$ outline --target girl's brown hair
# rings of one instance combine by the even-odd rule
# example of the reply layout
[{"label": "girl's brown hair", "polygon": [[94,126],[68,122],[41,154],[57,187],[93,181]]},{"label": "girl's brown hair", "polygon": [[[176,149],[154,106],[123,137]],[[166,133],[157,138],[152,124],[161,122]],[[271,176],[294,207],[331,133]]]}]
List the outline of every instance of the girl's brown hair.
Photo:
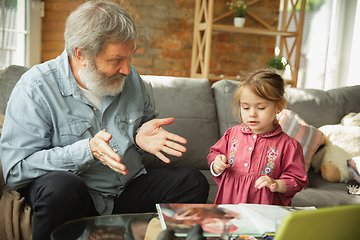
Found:
[{"label": "girl's brown hair", "polygon": [[236,113],[240,118],[240,99],[242,88],[246,87],[252,91],[257,95],[262,98],[270,101],[278,103],[282,103],[285,108],[286,100],[284,96],[285,92],[285,83],[282,77],[273,70],[269,69],[260,69],[252,72],[246,75],[245,77],[240,83],[234,95],[233,102]]}]

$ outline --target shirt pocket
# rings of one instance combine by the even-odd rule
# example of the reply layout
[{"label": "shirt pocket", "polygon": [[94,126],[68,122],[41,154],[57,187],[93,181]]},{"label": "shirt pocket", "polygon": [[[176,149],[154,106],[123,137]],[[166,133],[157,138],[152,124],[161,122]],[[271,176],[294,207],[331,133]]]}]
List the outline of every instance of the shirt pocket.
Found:
[{"label": "shirt pocket", "polygon": [[143,117],[144,117],[144,113],[140,111],[131,111],[133,112],[128,112],[117,115],[116,114],[116,119],[118,127],[121,133],[126,136],[133,142],[133,135],[136,129],[139,128]]},{"label": "shirt pocket", "polygon": [[59,126],[58,144],[62,146],[64,146],[72,144],[80,140],[81,140],[93,137],[92,136],[89,130],[91,126],[90,122],[80,119],[76,119],[68,122]]}]

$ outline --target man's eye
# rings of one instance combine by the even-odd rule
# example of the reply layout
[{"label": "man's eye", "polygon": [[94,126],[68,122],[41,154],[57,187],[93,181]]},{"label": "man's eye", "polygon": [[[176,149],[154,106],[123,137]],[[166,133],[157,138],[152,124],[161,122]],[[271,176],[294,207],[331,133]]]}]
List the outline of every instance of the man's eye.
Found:
[{"label": "man's eye", "polygon": [[111,60],[110,62],[113,64],[118,64],[122,61],[120,60]]}]

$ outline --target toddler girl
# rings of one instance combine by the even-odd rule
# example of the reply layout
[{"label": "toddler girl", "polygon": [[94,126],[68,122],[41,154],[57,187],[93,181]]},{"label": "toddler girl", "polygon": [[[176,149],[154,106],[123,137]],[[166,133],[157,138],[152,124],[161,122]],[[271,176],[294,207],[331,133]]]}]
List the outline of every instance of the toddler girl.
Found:
[{"label": "toddler girl", "polygon": [[262,69],[250,73],[241,82],[235,93],[233,102],[242,123],[227,130],[222,138],[211,148],[207,159],[210,169],[219,188],[215,201],[216,204],[233,204],[242,203],[265,204],[289,206],[294,195],[308,185],[307,175],[304,166],[304,161],[302,148],[299,142],[283,132],[275,116],[282,111],[286,103],[284,96],[285,84],[281,76],[268,69]]}]

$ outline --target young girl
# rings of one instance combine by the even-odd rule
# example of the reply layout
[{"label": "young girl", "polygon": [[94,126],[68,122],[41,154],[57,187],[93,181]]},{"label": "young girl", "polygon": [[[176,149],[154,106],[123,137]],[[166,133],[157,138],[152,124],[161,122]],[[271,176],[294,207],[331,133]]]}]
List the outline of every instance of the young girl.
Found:
[{"label": "young girl", "polygon": [[215,201],[216,204],[231,204],[244,203],[265,204],[289,206],[293,196],[308,184],[307,176],[305,171],[303,153],[300,143],[283,132],[281,127],[276,119],[276,115],[282,111],[286,103],[284,96],[285,84],[281,76],[270,70],[264,69],[255,71],[247,75],[236,90],[233,101],[238,114],[243,123],[227,130],[224,135],[211,149],[207,158],[210,169],[219,188]]}]

